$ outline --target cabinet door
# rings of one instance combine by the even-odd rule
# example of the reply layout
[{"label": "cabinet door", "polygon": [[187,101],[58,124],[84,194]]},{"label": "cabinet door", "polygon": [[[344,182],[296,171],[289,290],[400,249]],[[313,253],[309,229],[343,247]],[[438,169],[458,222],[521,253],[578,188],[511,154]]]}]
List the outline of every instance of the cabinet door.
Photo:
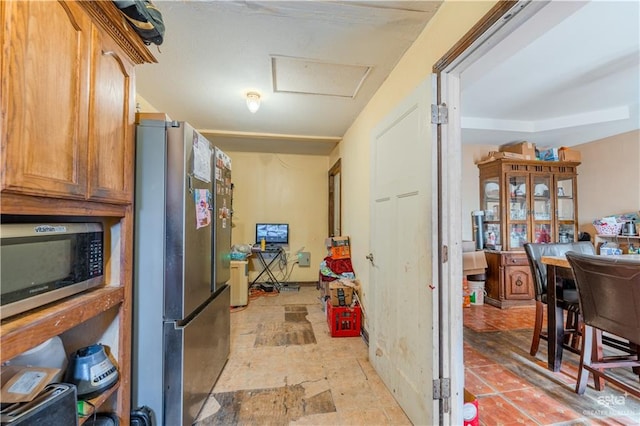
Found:
[{"label": "cabinet door", "polygon": [[555,181],[556,212],[557,226],[557,233],[555,241],[562,242],[572,242],[577,240],[577,219],[576,180],[575,176],[569,175],[557,175]]},{"label": "cabinet door", "polygon": [[530,275],[530,266],[509,266],[505,268],[505,299],[522,299],[527,300],[533,298]]},{"label": "cabinet door", "polygon": [[502,244],[502,239],[500,227],[501,213],[501,190],[499,177],[496,176],[482,180],[480,189],[481,193],[481,208],[484,212],[483,227],[483,240],[486,247],[491,249]]},{"label": "cabinet door", "polygon": [[507,174],[505,182],[506,206],[506,228],[508,235],[505,236],[506,250],[522,249],[525,243],[530,240],[529,209],[530,211],[529,196],[531,191],[529,175],[523,174]]},{"label": "cabinet door", "polygon": [[133,194],[134,118],[134,67],[111,38],[94,28],[93,34],[94,42],[91,83],[93,89],[89,114],[89,141],[88,196],[92,199],[121,203],[131,202]]},{"label": "cabinet door", "polygon": [[83,198],[86,190],[86,164],[87,120],[78,118],[87,116],[89,95],[88,78],[91,22],[83,10],[75,3],[26,1],[0,2],[3,9],[1,102],[2,108],[2,157],[1,190],[56,197]]},{"label": "cabinet door", "polygon": [[551,175],[542,175],[533,174],[531,177],[531,215],[530,213],[533,234],[531,241],[537,243],[550,243],[553,239],[553,229],[554,209],[553,184]]}]

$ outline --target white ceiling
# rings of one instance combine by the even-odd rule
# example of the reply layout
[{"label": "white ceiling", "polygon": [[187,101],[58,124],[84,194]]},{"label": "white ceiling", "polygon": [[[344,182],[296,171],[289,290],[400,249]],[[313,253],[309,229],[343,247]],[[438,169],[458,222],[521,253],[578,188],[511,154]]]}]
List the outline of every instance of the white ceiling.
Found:
[{"label": "white ceiling", "polygon": [[[159,63],[137,67],[137,94],[173,119],[188,121],[217,145],[226,150],[312,154],[329,153],[439,7],[440,1],[311,1],[156,1],[166,23],[165,43],[153,51]],[[499,144],[521,140],[536,142],[539,146],[570,146],[639,128],[640,70],[639,2],[635,1],[553,2],[462,73],[462,135],[464,144]],[[256,114],[249,113],[243,97],[251,90],[262,94],[262,106]]]},{"label": "white ceiling", "polygon": [[[188,121],[223,150],[270,151],[328,154],[338,142],[440,5],[439,1],[375,1],[154,1],[161,11],[166,25],[165,41],[158,52],[151,48],[160,63],[141,65],[136,71],[138,93],[157,109],[170,115],[172,119]],[[245,93],[257,90],[262,96],[262,105],[256,114],[249,113],[245,103]],[[275,61],[276,75],[271,71]]]},{"label": "white ceiling", "polygon": [[539,146],[569,146],[588,142],[639,128],[640,74],[640,3],[636,1],[554,1],[546,6],[461,74],[462,96],[462,137],[465,144],[498,144],[526,140],[534,142]]}]

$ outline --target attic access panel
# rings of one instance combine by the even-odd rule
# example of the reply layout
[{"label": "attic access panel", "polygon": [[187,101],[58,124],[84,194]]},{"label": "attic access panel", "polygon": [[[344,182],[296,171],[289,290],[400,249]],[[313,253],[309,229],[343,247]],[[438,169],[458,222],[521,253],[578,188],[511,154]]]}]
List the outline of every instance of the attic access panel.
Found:
[{"label": "attic access panel", "polygon": [[272,56],[271,61],[274,92],[295,93],[355,98],[360,88],[371,71],[371,66],[328,63],[317,60],[303,58],[279,56]]}]

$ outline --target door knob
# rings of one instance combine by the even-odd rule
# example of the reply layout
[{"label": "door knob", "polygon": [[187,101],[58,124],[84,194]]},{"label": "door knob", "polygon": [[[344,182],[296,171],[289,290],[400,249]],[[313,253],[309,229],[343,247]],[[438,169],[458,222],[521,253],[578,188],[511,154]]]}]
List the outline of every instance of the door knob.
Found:
[{"label": "door knob", "polygon": [[366,259],[367,259],[371,262],[372,266],[375,266],[374,261],[374,257],[372,253],[369,253],[366,257],[365,255]]}]

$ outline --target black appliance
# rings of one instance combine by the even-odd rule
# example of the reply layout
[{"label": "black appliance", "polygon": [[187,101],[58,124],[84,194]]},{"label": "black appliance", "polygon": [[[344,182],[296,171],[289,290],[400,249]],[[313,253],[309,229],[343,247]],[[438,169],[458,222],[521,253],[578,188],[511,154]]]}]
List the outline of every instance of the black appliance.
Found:
[{"label": "black appliance", "polygon": [[33,400],[29,402],[12,404],[0,410],[0,425],[14,426],[18,425],[25,426],[29,425],[48,426],[78,426],[77,404],[76,387],[70,384],[60,383],[47,385],[39,395]]}]

